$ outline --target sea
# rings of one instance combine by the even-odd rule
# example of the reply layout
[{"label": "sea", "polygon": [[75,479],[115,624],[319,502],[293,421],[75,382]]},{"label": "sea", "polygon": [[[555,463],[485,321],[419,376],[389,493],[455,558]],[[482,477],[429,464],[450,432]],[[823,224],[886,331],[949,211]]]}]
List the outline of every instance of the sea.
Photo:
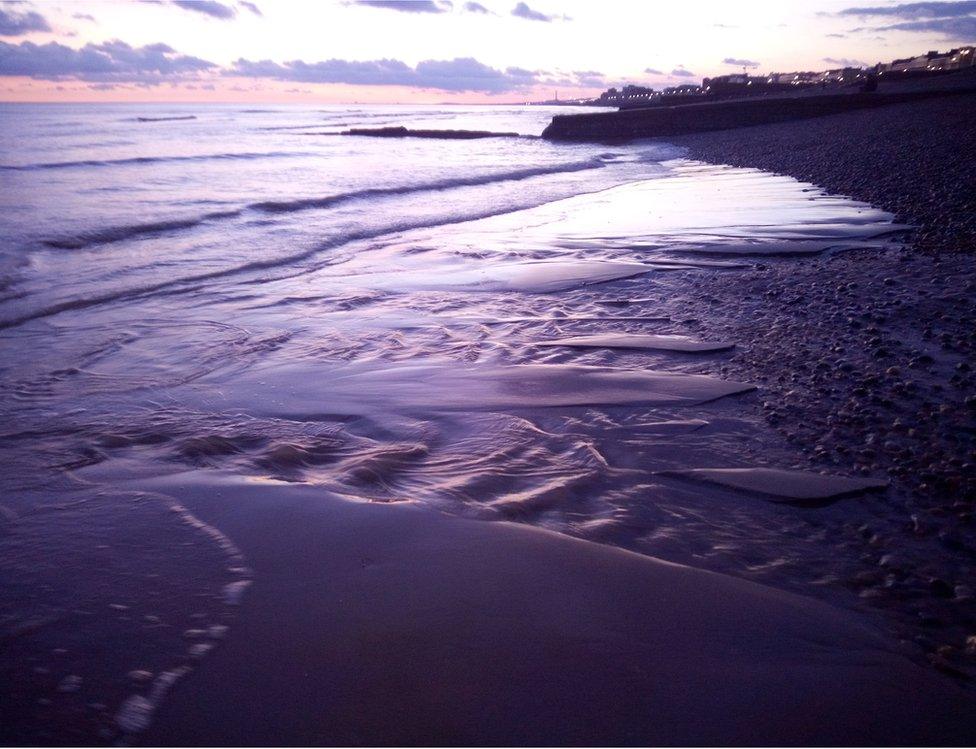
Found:
[{"label": "sea", "polygon": [[[783,176],[690,160],[683,149],[660,140],[611,145],[553,143],[539,137],[551,118],[587,109],[537,106],[335,106],[2,104],[0,110],[0,436],[0,671],[8,740],[104,742],[143,730],[167,690],[225,636],[260,574],[223,531],[150,483],[160,477],[204,474],[223,482],[232,503],[234,482],[311,485],[344,502],[413,503],[438,512],[492,522],[516,522],[795,590],[837,570],[838,548],[796,508],[739,497],[666,476],[689,469],[787,463],[794,459],[757,416],[755,385],[727,376],[724,365],[746,341],[713,340],[703,319],[691,320],[680,301],[705,273],[729,279],[762,263],[802,262],[805,256],[876,245],[895,228],[890,214]],[[472,139],[344,136],[350,127],[489,131],[515,135]]]}]

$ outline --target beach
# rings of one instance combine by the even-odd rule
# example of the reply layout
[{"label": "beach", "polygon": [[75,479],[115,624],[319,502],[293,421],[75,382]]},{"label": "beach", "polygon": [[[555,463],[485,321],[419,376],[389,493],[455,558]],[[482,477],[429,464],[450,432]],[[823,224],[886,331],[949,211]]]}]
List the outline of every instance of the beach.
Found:
[{"label": "beach", "polygon": [[668,138],[668,142],[685,145],[696,158],[781,173],[819,185],[833,193],[855,197],[889,211],[918,227],[913,236],[913,247],[924,252],[972,253],[976,247],[976,199],[966,186],[975,158],[976,139],[971,113],[976,103],[976,95],[972,93],[800,121]]},{"label": "beach", "polygon": [[[966,632],[972,628],[971,566],[955,556],[959,548],[972,548],[976,474],[972,433],[976,406],[972,368],[976,311],[976,275],[973,195],[961,188],[975,160],[976,136],[968,114],[976,100],[970,95],[808,120],[673,138],[696,158],[785,174],[884,208],[915,227],[905,250],[888,258],[855,254],[816,260],[782,274],[772,267],[752,277],[749,297],[766,301],[744,309],[720,285],[707,282],[700,292],[719,299],[709,310],[729,310],[727,335],[767,340],[744,360],[730,364],[730,374],[760,379],[778,396],[763,404],[768,419],[813,465],[842,466],[867,473],[881,468],[905,495],[901,531],[888,542],[871,528],[861,530],[867,555],[878,562],[877,571],[851,583],[862,595],[887,607],[890,596],[911,598],[912,578],[941,555],[957,559],[946,566],[933,565],[915,581],[919,599],[915,617],[934,617],[941,624],[926,638],[931,660],[943,666],[964,652]],[[956,598],[956,585],[963,585],[963,601]],[[922,550],[934,540],[935,555]]]},{"label": "beach", "polygon": [[[5,744],[516,744],[703,745],[964,744],[975,730],[973,569],[973,275],[971,195],[957,188],[973,153],[972,130],[956,97],[788,123],[631,144],[549,144],[536,137],[552,112],[494,109],[251,110],[165,107],[141,115],[138,148],[109,146],[97,159],[20,153],[5,173],[29,194],[80,195],[57,214],[40,205],[11,215],[0,323],[4,344],[17,353],[0,373],[9,392],[3,447],[16,470],[5,477],[0,554],[5,561]],[[129,110],[25,111],[12,121],[57,143],[65,119],[86,128],[75,147],[132,132]],[[352,125],[516,133],[524,137],[463,139],[334,138]],[[151,178],[130,204],[104,204],[101,195]],[[146,165],[138,154],[150,147],[173,155]],[[921,126],[937,117],[948,124],[935,134]],[[177,149],[194,132],[192,153]]]}]

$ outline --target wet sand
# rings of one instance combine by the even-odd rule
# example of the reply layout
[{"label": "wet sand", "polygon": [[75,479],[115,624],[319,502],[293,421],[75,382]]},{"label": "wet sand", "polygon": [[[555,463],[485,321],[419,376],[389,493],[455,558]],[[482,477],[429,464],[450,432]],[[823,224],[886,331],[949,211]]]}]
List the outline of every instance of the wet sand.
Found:
[{"label": "wet sand", "polygon": [[817,118],[797,123],[780,123],[701,134],[669,137],[666,142],[688,147],[690,156],[714,163],[757,168],[816,184],[834,194],[850,196],[891,212],[899,219],[918,226],[913,243],[920,250],[968,253],[976,252],[976,192],[968,188],[976,162],[976,127],[971,114],[976,106],[976,94],[967,94]]},{"label": "wet sand", "polygon": [[[22,553],[10,574],[40,585],[77,575],[83,584],[51,621],[18,636],[27,657],[16,660],[23,735],[85,740],[193,743],[959,743],[972,728],[972,693],[959,689],[970,663],[969,537],[963,510],[939,500],[922,512],[903,481],[905,449],[949,447],[968,422],[960,349],[962,309],[927,336],[912,327],[958,295],[956,267],[938,272],[901,248],[891,216],[779,176],[678,161],[667,176],[452,228],[410,232],[362,245],[301,276],[229,287],[227,297],[196,308],[236,323],[132,327],[83,370],[18,380],[21,398],[45,387],[90,396],[71,433],[85,450],[66,468],[63,443],[30,441],[34,461],[50,457],[65,475],[62,497],[25,497],[10,503]],[[91,514],[93,493],[104,506],[105,538],[78,538],[69,553],[50,540]],[[145,531],[136,556],[111,541],[135,520]],[[160,600],[158,557],[166,558],[165,582],[193,584]],[[949,405],[935,431],[905,419]],[[92,642],[124,642],[132,644],[92,663]],[[706,483],[675,472],[702,469],[726,480]],[[217,557],[195,560],[196,545]]]},{"label": "wet sand", "polygon": [[238,622],[204,668],[186,677],[161,708],[156,725],[141,741],[150,744],[502,745],[551,744],[787,744],[960,743],[972,734],[962,716],[973,713],[974,701],[951,682],[893,652],[854,616],[814,601],[753,584],[528,527],[451,518],[414,506],[345,502],[315,488],[256,484],[211,475],[184,474],[140,486],[175,496],[201,518],[233,536],[254,568],[256,578]]}]

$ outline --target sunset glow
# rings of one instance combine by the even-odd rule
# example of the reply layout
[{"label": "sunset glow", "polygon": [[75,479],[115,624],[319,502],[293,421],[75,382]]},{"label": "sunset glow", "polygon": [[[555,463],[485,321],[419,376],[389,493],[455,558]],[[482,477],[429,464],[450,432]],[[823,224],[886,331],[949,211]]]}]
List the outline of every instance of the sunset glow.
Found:
[{"label": "sunset glow", "polygon": [[860,8],[844,0],[819,5],[755,1],[732,4],[707,0],[683,4],[612,2],[455,2],[285,1],[257,3],[212,0],[205,2],[5,2],[0,7],[0,98],[7,101],[241,101],[349,103],[424,102],[495,103],[591,96],[611,86],[633,83],[663,87],[748,68],[760,71],[817,70],[844,65],[867,65],[971,40],[975,19],[969,3],[955,3],[951,17],[889,4]]}]

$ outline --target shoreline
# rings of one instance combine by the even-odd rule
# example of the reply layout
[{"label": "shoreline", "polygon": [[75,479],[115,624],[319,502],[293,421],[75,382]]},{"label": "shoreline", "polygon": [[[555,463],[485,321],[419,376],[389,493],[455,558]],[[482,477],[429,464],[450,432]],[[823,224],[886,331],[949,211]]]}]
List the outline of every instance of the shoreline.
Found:
[{"label": "shoreline", "polygon": [[941,676],[890,650],[868,625],[849,612],[779,590],[522,525],[450,517],[409,503],[386,505],[352,502],[313,488],[249,484],[233,478],[189,473],[139,486],[176,497],[200,517],[234,537],[256,573],[236,624],[202,669],[188,675],[161,706],[158,720],[139,741],[148,745],[233,744],[421,745],[602,744],[610,745],[958,743],[972,728],[959,718],[972,710],[973,697]]},{"label": "shoreline", "polygon": [[972,93],[792,122],[771,124],[658,139],[687,148],[690,157],[708,162],[755,168],[819,185],[832,194],[849,196],[893,213],[897,219],[919,226],[912,239],[915,248],[928,252],[976,253],[976,193],[968,189],[976,162],[976,128],[971,113],[976,107],[976,94]]},{"label": "shoreline", "polygon": [[[711,333],[749,343],[733,353],[722,375],[757,382],[763,390],[762,416],[814,469],[887,477],[892,483],[892,523],[848,529],[853,541],[863,546],[864,572],[842,583],[870,607],[892,610],[906,605],[913,614],[903,618],[896,635],[914,640],[938,669],[974,675],[976,614],[971,581],[974,575],[976,488],[976,382],[972,369],[976,345],[976,196],[960,188],[976,164],[976,134],[969,113],[976,102],[976,94],[959,99],[934,100],[808,120],[671,138],[666,141],[687,148],[690,158],[786,175],[879,207],[916,226],[901,250],[848,252],[809,258],[785,268],[771,262],[742,273],[734,285],[704,276],[693,283],[682,303],[713,325]],[[763,303],[742,304],[743,294]]]}]

